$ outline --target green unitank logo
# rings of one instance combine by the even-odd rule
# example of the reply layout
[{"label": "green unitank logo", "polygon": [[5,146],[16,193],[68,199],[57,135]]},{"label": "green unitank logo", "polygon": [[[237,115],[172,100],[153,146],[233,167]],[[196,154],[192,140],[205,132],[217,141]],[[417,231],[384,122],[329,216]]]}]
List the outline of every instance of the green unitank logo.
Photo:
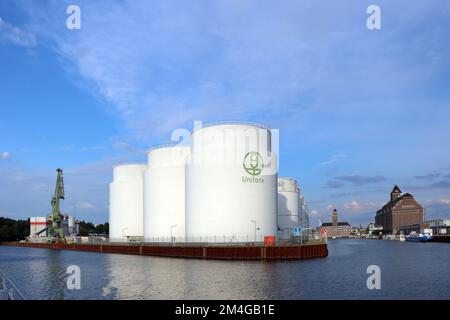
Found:
[{"label": "green unitank logo", "polygon": [[252,151],[247,153],[244,158],[243,165],[244,168],[247,173],[253,176],[255,176],[260,175],[264,166],[263,164],[263,160],[260,154],[257,152]]}]

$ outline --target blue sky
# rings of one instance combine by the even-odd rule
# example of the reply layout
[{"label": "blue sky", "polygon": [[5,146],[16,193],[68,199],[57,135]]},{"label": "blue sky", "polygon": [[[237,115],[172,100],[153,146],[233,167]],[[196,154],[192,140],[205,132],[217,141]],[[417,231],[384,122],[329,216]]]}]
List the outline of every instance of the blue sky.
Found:
[{"label": "blue sky", "polygon": [[[108,221],[108,185],[113,164],[125,161],[145,161],[146,147],[169,140],[172,130],[179,128],[191,129],[195,120],[255,120],[280,129],[280,175],[297,177],[310,207],[313,225],[319,219],[328,220],[335,206],[343,218],[354,225],[370,223],[376,210],[386,201],[394,184],[411,193],[425,206],[429,217],[450,217],[450,44],[447,39],[450,26],[450,3],[446,1],[248,1],[62,1],[0,0],[0,200],[0,216],[18,218],[48,214],[57,166],[64,168],[67,198],[62,208],[69,214],[77,207],[77,218],[99,222]],[[368,30],[366,9],[372,3],[381,7],[382,30]],[[66,9],[72,3],[81,7],[81,30],[68,30]]]}]

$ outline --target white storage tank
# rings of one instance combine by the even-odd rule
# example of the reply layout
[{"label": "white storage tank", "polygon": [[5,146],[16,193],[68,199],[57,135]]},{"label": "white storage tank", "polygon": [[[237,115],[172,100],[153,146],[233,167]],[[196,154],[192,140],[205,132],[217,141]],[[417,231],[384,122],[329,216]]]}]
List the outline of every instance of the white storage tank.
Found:
[{"label": "white storage tank", "polygon": [[153,242],[176,241],[185,241],[185,172],[186,158],[190,152],[190,146],[182,145],[172,145],[168,144],[150,149],[148,153],[148,167],[144,175],[144,235],[145,241]]},{"label": "white storage tank", "polygon": [[308,228],[309,226],[309,219],[307,210],[307,206],[303,195],[300,192],[299,199],[299,223],[302,228]]},{"label": "white storage tank", "polygon": [[113,181],[110,185],[109,215],[110,241],[124,241],[143,237],[143,174],[146,168],[145,164],[124,164],[113,167]]},{"label": "white storage tank", "polygon": [[310,227],[309,220],[309,211],[308,206],[306,202],[304,202],[303,209],[303,216],[302,227],[304,228],[308,228]]},{"label": "white storage tank", "polygon": [[278,180],[278,207],[277,220],[278,224],[279,238],[285,240],[290,239],[290,236],[294,234],[294,228],[299,226],[299,191],[296,179],[283,177],[279,177]]},{"label": "white storage tank", "polygon": [[75,220],[73,216],[69,216],[68,219],[68,229],[69,235],[71,235],[75,233]]},{"label": "white storage tank", "polygon": [[304,207],[304,198],[300,191],[299,196],[299,215],[299,223],[301,227],[303,227],[304,217],[304,212],[305,214]]},{"label": "white storage tank", "polygon": [[235,242],[262,241],[265,236],[276,236],[277,232],[276,214],[277,210],[277,157],[271,153],[271,131],[263,126],[247,124],[228,123],[214,125],[201,128],[194,131],[191,136],[191,155],[187,164],[186,197],[186,235],[190,241],[215,242]]}]

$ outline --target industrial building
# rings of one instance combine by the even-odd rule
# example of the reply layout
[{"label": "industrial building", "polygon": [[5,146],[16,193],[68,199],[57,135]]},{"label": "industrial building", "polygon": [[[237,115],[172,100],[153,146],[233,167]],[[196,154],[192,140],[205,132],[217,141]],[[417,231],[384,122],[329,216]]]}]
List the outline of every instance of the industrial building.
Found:
[{"label": "industrial building", "polygon": [[47,227],[47,219],[44,215],[43,217],[30,217],[30,237],[45,237],[47,236],[45,231]]},{"label": "industrial building", "polygon": [[278,156],[272,152],[272,133],[265,125],[237,123],[219,123],[195,129],[190,135],[190,145],[168,144],[152,148],[148,151],[147,164],[127,164],[115,166],[113,170],[113,181],[110,185],[110,241],[140,240],[147,242],[258,242],[270,237],[287,240],[294,232],[294,228],[309,226],[306,203],[295,178],[278,178]]},{"label": "industrial building", "polygon": [[433,232],[433,235],[449,235],[450,233],[450,219],[445,219],[437,218],[439,219],[434,219],[426,221],[425,222]]},{"label": "industrial building", "polygon": [[[46,239],[49,235],[48,234],[48,228],[49,222],[46,216],[40,217],[30,217],[30,233],[29,238],[32,240]],[[61,222],[61,227],[63,231],[63,235],[67,237],[72,237],[76,236],[79,232],[79,222],[72,216],[64,216]]]},{"label": "industrial building", "polygon": [[384,205],[381,209],[377,211],[375,218],[375,224],[383,227],[383,234],[389,234],[396,235],[401,227],[416,225],[421,225],[424,221],[424,209],[414,198],[410,193],[403,193],[397,185],[395,185],[392,190],[390,196],[390,201]]},{"label": "industrial building", "polygon": [[63,240],[68,237],[74,237],[78,235],[79,231],[79,222],[75,220],[75,218],[71,216],[67,216],[61,213],[60,206],[60,201],[65,199],[63,176],[63,170],[59,168],[56,170],[57,174],[55,191],[51,201],[52,213],[45,217],[30,217],[30,231],[29,240],[38,242],[45,241]]}]

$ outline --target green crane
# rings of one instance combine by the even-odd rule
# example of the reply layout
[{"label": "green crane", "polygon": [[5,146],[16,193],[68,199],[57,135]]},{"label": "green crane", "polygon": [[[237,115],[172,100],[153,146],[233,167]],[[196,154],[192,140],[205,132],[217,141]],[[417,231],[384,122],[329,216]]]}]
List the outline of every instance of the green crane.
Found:
[{"label": "green crane", "polygon": [[48,237],[52,240],[62,240],[64,237],[64,232],[61,223],[65,217],[61,214],[60,207],[60,200],[64,198],[64,192],[63,173],[62,169],[57,168],[57,177],[55,191],[51,201],[52,211],[51,215],[49,215],[48,220]]}]

